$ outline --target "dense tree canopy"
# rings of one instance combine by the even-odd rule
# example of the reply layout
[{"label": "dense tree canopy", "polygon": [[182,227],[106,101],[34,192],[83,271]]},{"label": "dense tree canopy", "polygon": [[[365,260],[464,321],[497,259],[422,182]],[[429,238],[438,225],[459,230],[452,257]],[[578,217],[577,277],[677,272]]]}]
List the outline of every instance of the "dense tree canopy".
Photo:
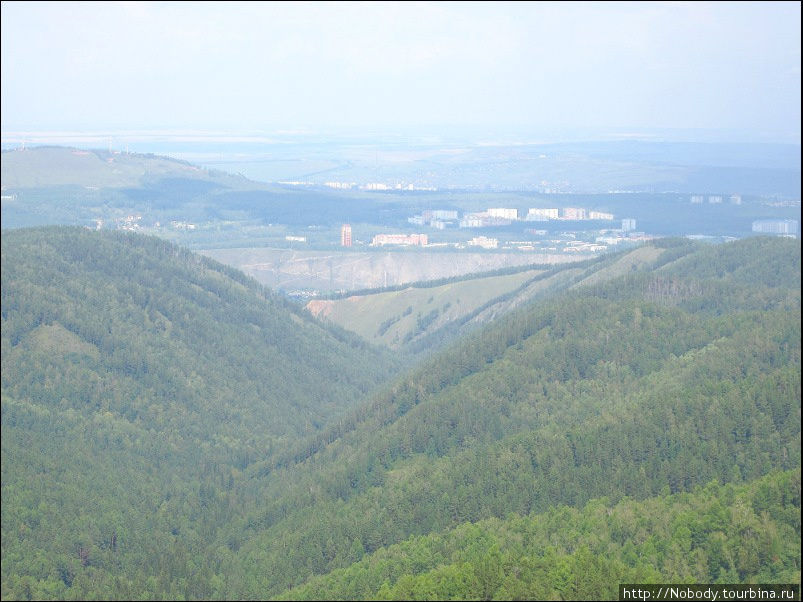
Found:
[{"label": "dense tree canopy", "polygon": [[[162,572],[164,562],[183,562],[177,550],[199,551],[231,511],[230,493],[242,470],[255,460],[270,456],[356,402],[390,375],[397,361],[345,332],[321,326],[305,313],[238,272],[155,238],[71,228],[7,231],[2,238],[2,508],[4,589],[9,574],[70,586],[63,592],[90,592],[84,587],[72,590],[73,575],[91,574],[102,582],[118,575],[143,575],[138,596],[150,590],[144,576]],[[171,597],[183,590],[171,580]],[[195,574],[199,569],[183,565],[179,570]]]},{"label": "dense tree canopy", "polygon": [[668,240],[657,264],[540,298],[470,334],[379,389],[400,362],[344,333],[324,327],[235,271],[152,238],[67,229],[4,232],[2,263],[2,598],[320,598],[612,598],[620,581],[799,581],[800,575],[800,250],[794,241],[759,238],[710,247]]}]

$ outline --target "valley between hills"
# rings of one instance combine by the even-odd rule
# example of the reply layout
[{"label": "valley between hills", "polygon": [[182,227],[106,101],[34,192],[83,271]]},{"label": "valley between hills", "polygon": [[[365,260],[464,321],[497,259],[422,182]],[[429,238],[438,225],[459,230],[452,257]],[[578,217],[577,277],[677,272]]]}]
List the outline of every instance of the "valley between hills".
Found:
[{"label": "valley between hills", "polygon": [[[675,239],[581,264],[547,267],[378,293],[378,299],[335,300],[326,322],[233,269],[156,237],[69,227],[4,230],[2,251],[2,599],[408,599],[615,598],[622,582],[797,583],[800,577],[800,250],[795,241],[759,237],[713,246]],[[365,339],[341,305],[366,303]],[[449,312],[473,299],[472,285],[487,292],[462,314]]]}]

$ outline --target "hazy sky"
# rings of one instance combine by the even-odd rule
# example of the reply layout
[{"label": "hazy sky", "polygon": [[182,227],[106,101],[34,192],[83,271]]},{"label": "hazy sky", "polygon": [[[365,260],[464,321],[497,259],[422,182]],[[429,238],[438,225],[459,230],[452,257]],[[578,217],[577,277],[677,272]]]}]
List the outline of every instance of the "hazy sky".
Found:
[{"label": "hazy sky", "polygon": [[738,130],[758,139],[800,141],[801,62],[800,3],[659,2],[649,3],[310,3],[2,2],[2,130],[188,128],[249,130],[335,127],[469,125],[493,127],[513,124],[540,127],[699,128]]}]

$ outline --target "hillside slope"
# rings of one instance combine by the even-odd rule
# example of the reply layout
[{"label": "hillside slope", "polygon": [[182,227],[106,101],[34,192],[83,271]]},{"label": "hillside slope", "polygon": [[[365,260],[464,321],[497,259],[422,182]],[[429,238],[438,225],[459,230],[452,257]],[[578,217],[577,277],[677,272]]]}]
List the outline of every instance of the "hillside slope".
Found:
[{"label": "hillside slope", "polygon": [[257,458],[269,457],[351,406],[393,373],[395,360],[342,331],[325,328],[303,312],[236,271],[155,238],[119,232],[94,232],[77,228],[48,228],[2,232],[2,481],[3,599],[17,587],[65,587],[77,577],[102,581],[122,572],[159,570],[166,557],[204,546],[235,501],[228,497],[240,472]]},{"label": "hillside slope", "polygon": [[549,297],[563,291],[606,281],[637,270],[648,270],[692,251],[694,245],[678,240],[661,241],[618,253],[563,266],[537,266],[451,279],[446,281],[416,283],[409,287],[363,294],[352,294],[342,298],[313,300],[305,308],[315,316],[354,332],[370,342],[396,349],[419,351],[445,345],[476,328],[536,299]]},{"label": "hillside slope", "polygon": [[800,471],[772,474],[745,485],[719,485],[713,482],[690,493],[611,503],[605,499],[595,500],[578,509],[563,506],[525,517],[493,518],[421,537],[414,537],[369,555],[349,567],[311,580],[277,598],[292,600],[428,600],[435,599],[556,600],[617,600],[619,583],[732,583],[746,581],[764,583],[800,583]]},{"label": "hillside slope", "polygon": [[527,269],[510,274],[461,279],[438,286],[413,286],[400,290],[364,295],[353,295],[337,300],[313,300],[306,305],[306,309],[313,315],[353,331],[365,339],[374,343],[387,345],[392,348],[398,348],[437,330],[446,324],[465,317],[490,301],[519,288],[544,272],[544,269]]},{"label": "hillside slope", "polygon": [[66,147],[47,146],[3,151],[0,179],[4,188],[11,189],[41,188],[67,186],[119,188],[143,185],[161,178],[185,178],[190,180],[216,182],[221,185],[247,182],[244,178],[200,168],[189,163],[167,157],[96,150],[89,151]]},{"label": "hillside slope", "polygon": [[[710,247],[668,241],[658,259],[633,270],[623,256],[609,258],[606,276],[538,298],[476,330],[384,388],[376,388],[397,366],[387,355],[344,331],[325,329],[300,309],[288,306],[239,273],[155,239],[62,228],[3,233],[2,306],[2,598],[261,599],[268,597],[608,597],[611,576],[665,581],[677,578],[738,581],[799,579],[800,494],[800,250],[795,241],[759,238]],[[578,575],[589,574],[593,589],[579,589]]]},{"label": "hillside slope", "polygon": [[239,551],[225,563],[237,596],[278,593],[313,576],[349,566],[366,554],[413,536],[439,532],[465,522],[548,510],[558,504],[580,507],[593,498],[606,497],[613,502],[687,491],[713,480],[732,482],[752,481],[775,470],[792,470],[800,466],[800,251],[794,241],[753,239],[710,248],[702,247],[663,267],[591,284],[515,311],[453,346],[379,396],[301,446],[292,448],[279,463],[255,463],[248,491],[266,502],[251,508],[247,521],[227,532]]}]

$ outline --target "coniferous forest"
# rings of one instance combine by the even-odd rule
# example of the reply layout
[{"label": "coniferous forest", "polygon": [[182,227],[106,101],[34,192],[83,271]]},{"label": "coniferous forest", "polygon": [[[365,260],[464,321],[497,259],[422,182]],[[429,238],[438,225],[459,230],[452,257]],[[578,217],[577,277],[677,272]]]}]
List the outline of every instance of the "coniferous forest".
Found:
[{"label": "coniferous forest", "polygon": [[800,545],[800,248],[796,240],[757,237],[712,246],[671,238],[651,243],[661,252],[656,263],[539,297],[422,354],[393,353],[321,321],[238,272],[155,237],[52,226],[2,232],[2,599],[616,599],[619,583],[800,583]]}]

